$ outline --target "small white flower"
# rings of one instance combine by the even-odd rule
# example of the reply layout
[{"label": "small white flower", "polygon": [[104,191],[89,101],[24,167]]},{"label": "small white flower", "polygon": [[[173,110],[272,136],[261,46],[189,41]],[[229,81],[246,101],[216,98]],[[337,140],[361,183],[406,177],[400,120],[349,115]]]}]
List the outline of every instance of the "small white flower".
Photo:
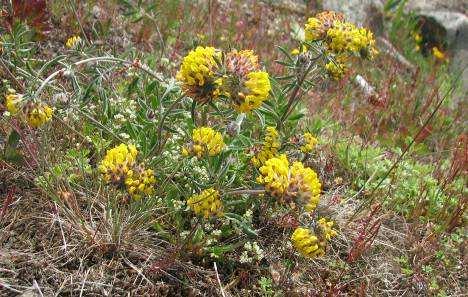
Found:
[{"label": "small white flower", "polygon": [[251,263],[252,261],[252,259],[248,256],[248,252],[246,251],[244,251],[241,255],[239,259],[240,263]]},{"label": "small white flower", "polygon": [[181,200],[175,200],[173,201],[174,209],[177,211],[183,210],[186,204],[185,201]]},{"label": "small white flower", "polygon": [[244,249],[250,251],[251,251],[252,247],[251,243],[250,242],[246,242],[244,245]]},{"label": "small white flower", "polygon": [[179,234],[182,239],[186,239],[190,232],[188,231],[183,231]]},{"label": "small white flower", "polygon": [[250,220],[252,217],[253,213],[252,209],[248,209],[245,213],[244,216],[245,218]]},{"label": "small white flower", "polygon": [[129,135],[126,133],[123,132],[119,134],[119,138],[120,137],[125,140],[126,140],[130,139],[130,135]]},{"label": "small white flower", "polygon": [[213,236],[221,236],[222,232],[223,231],[216,229],[218,230],[213,230],[212,233]]}]

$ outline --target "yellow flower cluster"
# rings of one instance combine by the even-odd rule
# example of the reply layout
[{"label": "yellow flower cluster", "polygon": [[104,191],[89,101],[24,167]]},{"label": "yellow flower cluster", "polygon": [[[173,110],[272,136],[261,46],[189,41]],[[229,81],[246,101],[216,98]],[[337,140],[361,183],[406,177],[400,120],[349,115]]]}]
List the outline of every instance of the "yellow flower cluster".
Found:
[{"label": "yellow flower cluster", "polygon": [[435,58],[439,60],[444,60],[446,57],[444,53],[445,52],[443,52],[437,47],[433,47],[432,49],[432,53]]},{"label": "yellow flower cluster", "polygon": [[128,193],[133,198],[138,200],[145,196],[150,195],[154,193],[154,185],[156,181],[154,175],[154,171],[150,169],[146,169],[140,164],[139,166],[136,162],[138,151],[134,145],[121,144],[108,150],[105,156],[98,167],[104,179],[108,183],[112,183],[118,185],[125,185]]},{"label": "yellow flower cluster", "polygon": [[289,185],[289,162],[286,157],[287,156],[283,154],[279,156],[271,158],[265,162],[265,163],[259,170],[261,174],[257,179],[260,184],[264,184],[266,191],[270,193],[274,197],[282,198],[287,189]]},{"label": "yellow flower cluster", "polygon": [[222,80],[217,75],[220,65],[222,53],[213,47],[199,47],[194,50],[190,51],[188,55],[183,60],[179,71],[176,76],[177,80],[182,81],[184,91],[196,101],[202,103],[206,103],[215,98],[220,94],[218,89],[222,82]]},{"label": "yellow flower cluster", "polygon": [[249,112],[254,109],[259,107],[267,98],[271,89],[268,72],[259,71],[258,57],[250,50],[238,51],[234,50],[226,55],[226,74],[223,81],[223,94],[229,98],[234,108],[239,112]]},{"label": "yellow flower cluster", "polygon": [[182,148],[182,153],[184,156],[193,155],[198,156],[196,157],[201,158],[206,155],[210,156],[214,156],[220,153],[224,149],[225,145],[222,134],[209,127],[200,127],[193,130],[192,135],[192,142],[186,147]]},{"label": "yellow flower cluster", "polygon": [[81,41],[81,37],[79,36],[70,36],[72,37],[68,38],[65,44],[66,47],[70,49],[77,47],[77,46]]},{"label": "yellow flower cluster", "polygon": [[328,30],[332,27],[335,21],[344,21],[344,15],[333,11],[323,11],[325,12],[318,13],[315,17],[309,18],[305,26],[305,39],[308,41],[314,41],[324,39]]},{"label": "yellow flower cluster", "polygon": [[419,51],[421,50],[421,46],[423,42],[423,38],[422,35],[417,32],[414,32],[412,35],[414,40],[416,44],[415,49],[415,51]]},{"label": "yellow flower cluster", "polygon": [[280,146],[279,137],[278,131],[274,127],[270,126],[266,128],[266,133],[263,144],[262,149],[253,157],[251,161],[254,166],[258,167],[264,164],[268,159],[272,158],[278,154],[278,150]]},{"label": "yellow flower cluster", "polygon": [[22,114],[22,119],[25,119],[28,124],[29,125],[34,128],[38,128],[51,120],[53,113],[53,109],[48,105],[44,103],[35,103],[23,104],[23,95],[16,93],[14,89],[9,89],[7,94],[5,96],[4,104],[7,111],[12,115],[17,115],[20,111]]},{"label": "yellow flower cluster", "polygon": [[320,257],[324,255],[327,243],[331,238],[337,235],[336,230],[332,229],[334,222],[332,221],[327,221],[324,217],[317,221],[318,229],[317,235],[309,229],[301,227],[296,228],[291,237],[291,240],[296,250],[303,255],[310,258]]},{"label": "yellow flower cluster", "polygon": [[306,211],[313,211],[317,206],[320,200],[321,184],[316,173],[310,168],[305,168],[301,162],[294,162],[290,169],[290,183],[288,189],[288,195],[298,198],[306,202],[305,207]]},{"label": "yellow flower cluster", "polygon": [[324,248],[318,239],[309,229],[300,227],[296,228],[291,237],[291,242],[292,240],[293,245],[297,251],[306,257],[312,258],[324,256],[325,252]]},{"label": "yellow flower cluster", "polygon": [[318,141],[311,133],[307,132],[303,134],[302,145],[300,148],[300,150],[304,153],[308,153],[312,151],[318,142]]},{"label": "yellow flower cluster", "polygon": [[278,198],[281,202],[284,200],[290,200],[297,198],[302,202],[306,203],[305,207],[306,211],[313,211],[319,203],[321,188],[321,184],[316,173],[310,168],[305,167],[301,162],[295,162],[290,166],[287,156],[283,154],[277,157],[274,157],[266,161],[264,165],[259,168],[261,175],[257,178],[257,182],[264,185],[267,192],[272,196]]},{"label": "yellow flower cluster", "polygon": [[327,31],[327,42],[329,49],[335,53],[339,54],[344,52],[348,52],[354,54],[359,55],[364,58],[372,58],[377,52],[375,45],[375,40],[372,32],[364,28],[357,28],[354,24],[347,22],[337,21],[332,25],[334,26]]},{"label": "yellow flower cluster", "polygon": [[348,61],[347,57],[343,55],[339,55],[333,61],[329,61],[325,66],[325,70],[326,70],[329,76],[335,80],[339,80],[342,79],[349,69],[347,61]]},{"label": "yellow flower cluster", "polygon": [[218,216],[222,215],[222,204],[219,191],[212,188],[210,188],[203,191],[199,194],[191,196],[187,202],[188,206],[198,215],[202,215],[207,218],[213,215]]},{"label": "yellow flower cluster", "polygon": [[303,45],[302,46],[300,51],[299,48],[295,48],[291,51],[291,55],[299,55],[299,54],[307,52],[308,49],[307,46]]},{"label": "yellow flower cluster", "polygon": [[373,58],[378,52],[375,45],[375,40],[372,32],[364,28],[359,28],[350,22],[346,22],[342,14],[330,11],[326,11],[316,15],[315,17],[309,18],[305,26],[305,41],[322,41],[327,50],[328,63],[323,66],[331,78],[337,80],[341,79],[348,70],[348,61],[351,56],[359,56],[362,58]]},{"label": "yellow flower cluster", "polygon": [[156,181],[154,175],[154,171],[151,169],[145,169],[140,167],[135,170],[129,170],[125,179],[125,183],[127,190],[131,197],[137,200],[141,199],[144,196],[148,196],[154,194],[154,185]]},{"label": "yellow flower cluster", "polygon": [[257,56],[250,50],[233,50],[225,55],[220,51],[212,47],[197,47],[184,58],[180,69],[176,77],[182,84],[184,91],[197,102],[202,103],[208,102],[219,97],[227,98],[232,106],[239,112],[248,112],[260,106],[268,97],[271,87],[268,73],[260,70]]},{"label": "yellow flower cluster", "polygon": [[108,150],[104,158],[101,162],[99,166],[99,170],[102,174],[106,182],[111,182],[117,184],[125,180],[127,174],[135,165],[138,152],[135,146],[133,145],[120,144],[120,145]]},{"label": "yellow flower cluster", "polygon": [[234,105],[235,109],[240,112],[248,112],[261,106],[261,105],[268,97],[271,87],[268,73],[263,71],[257,71],[251,72],[247,75],[248,80],[245,83],[245,93],[239,92],[238,95],[244,101],[239,105]]},{"label": "yellow flower cluster", "polygon": [[39,104],[37,104],[31,108],[28,112],[27,119],[28,124],[33,128],[37,128],[43,125],[52,119],[53,111],[51,107],[46,104],[42,103]]},{"label": "yellow flower cluster", "polygon": [[321,234],[324,239],[329,240],[333,237],[337,235],[337,231],[333,229],[334,222],[326,220],[326,218],[322,218],[318,220],[318,224],[320,228]]},{"label": "yellow flower cluster", "polygon": [[15,93],[14,90],[10,90],[8,94],[5,97],[5,106],[7,111],[12,115],[18,114],[20,107],[19,105],[22,99],[22,95],[18,94]]}]

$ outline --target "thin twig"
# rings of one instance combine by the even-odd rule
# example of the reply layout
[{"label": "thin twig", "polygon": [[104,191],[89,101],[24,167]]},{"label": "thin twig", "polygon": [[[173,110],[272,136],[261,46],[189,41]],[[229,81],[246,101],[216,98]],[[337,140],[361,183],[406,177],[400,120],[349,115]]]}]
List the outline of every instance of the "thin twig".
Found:
[{"label": "thin twig", "polygon": [[[64,246],[65,253],[67,250],[67,245],[68,247],[66,240],[63,230],[63,228],[61,220],[59,215],[59,211],[57,211],[57,218],[58,216],[57,221],[58,221],[61,233]],[[55,208],[58,209],[57,203],[53,203],[55,204]]]},{"label": "thin twig", "polygon": [[82,282],[82,285],[80,291],[80,295],[78,296],[82,297],[83,295],[84,287],[89,273],[91,269],[88,269],[86,272],[86,273]]},{"label": "thin twig", "polygon": [[219,276],[216,262],[212,263],[214,264],[214,269],[216,273],[217,280],[220,287],[220,290],[223,297],[226,297],[226,295],[225,295],[223,287]]},{"label": "thin twig", "polygon": [[40,296],[40,297],[44,297],[44,296],[36,280],[33,280],[33,288],[37,290]]}]

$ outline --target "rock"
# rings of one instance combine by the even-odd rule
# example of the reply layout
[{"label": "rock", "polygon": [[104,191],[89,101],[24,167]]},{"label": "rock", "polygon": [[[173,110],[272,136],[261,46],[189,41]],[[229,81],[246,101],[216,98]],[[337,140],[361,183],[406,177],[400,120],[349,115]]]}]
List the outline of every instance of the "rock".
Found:
[{"label": "rock", "polygon": [[462,92],[466,94],[468,90],[468,17],[462,12],[466,11],[466,1],[446,0],[422,0],[416,1],[414,0],[409,2],[406,8],[407,12],[411,11],[419,18],[420,30],[425,40],[429,43],[429,48],[440,45],[451,55],[451,67],[453,74],[461,73],[462,87]]},{"label": "rock", "polygon": [[352,22],[361,26],[367,27],[371,29],[376,33],[380,33],[382,29],[383,19],[383,14],[384,0],[349,0],[345,1],[341,0],[323,0],[322,5],[322,10],[331,10],[341,12],[343,13],[348,21]]},{"label": "rock", "polygon": [[434,10],[443,10],[454,11],[466,14],[468,7],[468,2],[465,0],[409,0],[405,7],[406,11]]}]

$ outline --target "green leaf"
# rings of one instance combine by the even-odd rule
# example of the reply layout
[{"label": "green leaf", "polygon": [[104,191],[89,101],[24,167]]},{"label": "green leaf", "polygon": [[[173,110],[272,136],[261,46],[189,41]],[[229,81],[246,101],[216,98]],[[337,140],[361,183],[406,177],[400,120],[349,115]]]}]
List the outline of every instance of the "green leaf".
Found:
[{"label": "green leaf", "polygon": [[237,214],[233,213],[224,213],[225,217],[237,224],[242,230],[246,235],[252,238],[258,237],[258,233],[254,230],[253,229],[249,224],[245,222],[243,217]]},{"label": "green leaf", "polygon": [[301,113],[294,115],[288,118],[290,119],[287,120],[292,121],[297,121],[305,116],[305,114]]},{"label": "green leaf", "polygon": [[18,144],[20,139],[20,134],[15,131],[11,131],[11,133],[10,133],[7,141],[7,145],[11,147],[16,148]]},{"label": "green leaf", "polygon": [[8,162],[19,165],[23,162],[23,157],[17,147],[20,140],[20,135],[16,131],[12,131],[9,135],[6,143],[4,149],[2,156],[2,159]]},{"label": "green leaf", "polygon": [[6,147],[4,153],[2,157],[2,159],[8,162],[19,165],[23,162],[23,157],[19,152],[19,151],[15,149],[10,147]]},{"label": "green leaf", "polygon": [[216,246],[208,247],[206,250],[210,253],[212,253],[216,255],[216,256],[220,256],[227,252],[233,251],[236,248],[232,245],[224,245],[222,246]]}]

